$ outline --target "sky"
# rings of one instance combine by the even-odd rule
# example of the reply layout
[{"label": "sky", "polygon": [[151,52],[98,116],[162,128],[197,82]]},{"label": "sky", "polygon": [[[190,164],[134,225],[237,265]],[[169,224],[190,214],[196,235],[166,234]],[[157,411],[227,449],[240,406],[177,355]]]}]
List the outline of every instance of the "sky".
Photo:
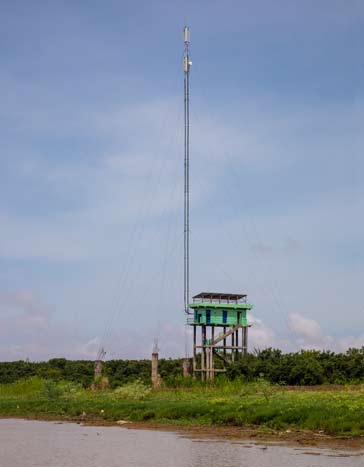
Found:
[{"label": "sky", "polygon": [[288,351],[313,348],[341,351],[364,345],[364,301],[360,293],[364,282],[363,221],[364,196],[363,179],[364,65],[362,49],[364,38],[364,4],[354,0],[168,1],[3,1],[0,8],[0,359],[94,358],[102,345],[108,358],[148,358],[156,337],[163,357],[182,356],[192,337],[184,325],[183,298],[183,25],[191,27],[191,295],[202,291],[245,292],[254,307],[250,315],[250,350],[273,346]]}]

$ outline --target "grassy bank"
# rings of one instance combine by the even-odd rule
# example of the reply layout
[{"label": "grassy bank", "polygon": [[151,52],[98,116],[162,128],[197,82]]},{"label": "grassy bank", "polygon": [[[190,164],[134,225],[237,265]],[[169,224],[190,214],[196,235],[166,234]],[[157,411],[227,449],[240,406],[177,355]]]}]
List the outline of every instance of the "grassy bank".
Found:
[{"label": "grassy bank", "polygon": [[263,381],[247,384],[237,381],[230,382],[223,380],[210,386],[192,382],[178,387],[153,390],[141,383],[132,383],[114,390],[93,392],[73,383],[57,383],[37,378],[33,378],[6,385],[0,385],[0,417],[29,417],[33,418],[99,421],[111,421],[126,420],[135,422],[146,421],[171,425],[187,425],[254,426],[261,429],[288,430],[309,430],[333,435],[356,436],[364,436],[364,386],[327,388],[297,389],[292,391],[288,388],[272,386]]}]

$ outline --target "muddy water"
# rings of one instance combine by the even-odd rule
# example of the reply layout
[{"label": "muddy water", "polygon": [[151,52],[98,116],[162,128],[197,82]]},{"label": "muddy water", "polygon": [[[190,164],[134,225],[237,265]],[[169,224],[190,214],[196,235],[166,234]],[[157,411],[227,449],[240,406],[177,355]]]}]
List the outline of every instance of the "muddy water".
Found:
[{"label": "muddy water", "polygon": [[174,433],[143,430],[126,429],[119,427],[88,427],[75,424],[14,420],[0,420],[0,467],[7,467],[138,467],[267,467],[364,467],[363,453],[356,451],[339,451],[335,450],[256,445],[250,442],[241,442],[187,438]]}]

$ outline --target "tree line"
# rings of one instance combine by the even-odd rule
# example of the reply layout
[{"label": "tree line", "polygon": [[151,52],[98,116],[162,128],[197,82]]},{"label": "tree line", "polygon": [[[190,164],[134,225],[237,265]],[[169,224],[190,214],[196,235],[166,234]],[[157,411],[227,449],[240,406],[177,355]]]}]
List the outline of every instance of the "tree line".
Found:
[{"label": "tree line", "polygon": [[[226,376],[231,380],[239,378],[248,382],[263,378],[273,384],[290,385],[352,384],[364,383],[364,346],[360,349],[350,349],[344,353],[336,353],[329,351],[303,351],[292,353],[284,353],[280,350],[271,348],[247,354],[239,359],[229,367]],[[89,387],[93,381],[94,371],[94,362],[86,360],[68,360],[64,358],[53,358],[46,362],[15,361],[11,362],[0,362],[0,384],[12,383],[25,378],[36,376],[47,379],[68,381],[80,383],[85,387]],[[108,378],[111,389],[136,380],[149,384],[151,364],[150,360],[107,360],[104,365],[104,375]],[[171,384],[182,376],[182,359],[161,359],[159,363],[159,371],[166,384]]]}]

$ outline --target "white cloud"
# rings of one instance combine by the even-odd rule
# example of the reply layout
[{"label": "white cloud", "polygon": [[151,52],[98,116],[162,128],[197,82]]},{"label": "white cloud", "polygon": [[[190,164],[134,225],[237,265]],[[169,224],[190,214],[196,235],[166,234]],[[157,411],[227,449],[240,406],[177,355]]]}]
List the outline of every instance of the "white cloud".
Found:
[{"label": "white cloud", "polygon": [[71,358],[95,358],[98,346],[98,339],[89,339],[78,330],[77,333],[71,333],[66,326],[61,324],[55,320],[55,310],[30,290],[21,290],[11,293],[0,293],[0,360],[7,360],[28,359],[35,360],[46,360],[52,357],[65,356]]},{"label": "white cloud", "polygon": [[289,314],[289,323],[293,333],[295,333],[296,342],[292,348],[297,350],[297,344],[299,348],[306,349],[331,350],[338,352],[344,352],[349,348],[361,348],[364,344],[364,334],[356,336],[334,336],[324,333],[318,322],[314,320],[297,313]]},{"label": "white cloud", "polygon": [[289,324],[292,330],[292,331],[309,340],[321,339],[324,337],[321,328],[318,323],[314,320],[303,316],[297,313],[289,314]]},{"label": "white cloud", "polygon": [[249,322],[252,326],[248,332],[248,340],[249,350],[257,349],[261,350],[265,348],[272,347],[278,347],[278,339],[274,331],[274,330],[263,324],[263,322],[254,315],[250,313],[249,316]]}]

